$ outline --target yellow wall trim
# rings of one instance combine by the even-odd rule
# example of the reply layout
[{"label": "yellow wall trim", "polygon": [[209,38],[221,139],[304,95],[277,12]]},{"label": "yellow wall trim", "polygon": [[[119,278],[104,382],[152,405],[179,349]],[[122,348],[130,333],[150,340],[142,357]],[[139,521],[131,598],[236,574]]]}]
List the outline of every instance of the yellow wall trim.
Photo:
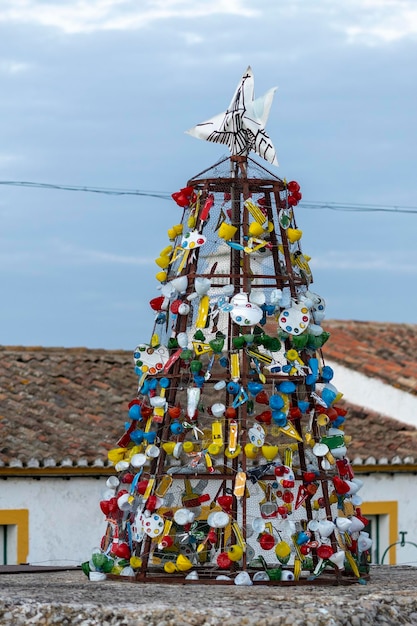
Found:
[{"label": "yellow wall trim", "polygon": [[[377,502],[365,502],[361,504],[361,512],[365,515],[388,515],[389,532],[388,545],[393,544],[398,541],[398,501],[379,501]],[[396,565],[396,546],[394,545],[389,551],[389,565]]]},{"label": "yellow wall trim", "polygon": [[27,559],[29,550],[29,509],[22,509],[18,510],[0,510],[0,525],[17,525],[17,564],[22,564],[27,563]]}]

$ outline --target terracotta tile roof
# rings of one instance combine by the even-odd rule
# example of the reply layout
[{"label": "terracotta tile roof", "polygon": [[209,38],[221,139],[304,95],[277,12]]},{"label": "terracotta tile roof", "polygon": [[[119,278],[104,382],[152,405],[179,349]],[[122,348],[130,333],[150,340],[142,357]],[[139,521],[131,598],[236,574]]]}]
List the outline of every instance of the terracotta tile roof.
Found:
[{"label": "terracotta tile roof", "polygon": [[374,322],[327,320],[322,325],[331,335],[323,350],[325,357],[368,376],[378,378],[386,383],[415,395],[417,391],[417,325]]},{"label": "terracotta tile roof", "polygon": [[7,463],[15,457],[26,462],[33,458],[44,461],[51,457],[56,460],[85,458],[90,463],[99,458],[107,459],[107,452],[120,436],[127,413],[127,404],[135,395],[137,377],[133,370],[132,353],[125,351],[110,351],[79,348],[48,348],[0,347],[0,461]]},{"label": "terracotta tile roof", "polygon": [[[88,465],[107,463],[107,451],[114,446],[122,434],[127,415],[127,404],[136,395],[137,377],[133,370],[132,353],[128,351],[112,351],[78,348],[0,347],[0,464],[34,467]],[[385,351],[391,350],[392,362],[412,362],[412,338],[416,341],[416,327],[399,325],[393,331],[390,325],[352,322],[327,322],[326,327],[333,334],[324,349],[326,356],[355,369],[365,360],[375,368],[385,362]],[[416,457],[417,429],[359,407],[348,405],[349,411],[345,431],[354,438],[348,452],[350,457],[364,463],[369,457],[391,463],[393,459],[401,460]],[[410,371],[417,372],[414,363],[402,376],[411,381]],[[375,336],[385,337],[379,349],[375,346]],[[397,343],[392,339],[397,329],[401,340]],[[377,376],[378,372],[373,372],[364,366],[364,373]],[[378,327],[384,327],[385,331],[376,332]],[[388,342],[389,333],[393,344]]]}]

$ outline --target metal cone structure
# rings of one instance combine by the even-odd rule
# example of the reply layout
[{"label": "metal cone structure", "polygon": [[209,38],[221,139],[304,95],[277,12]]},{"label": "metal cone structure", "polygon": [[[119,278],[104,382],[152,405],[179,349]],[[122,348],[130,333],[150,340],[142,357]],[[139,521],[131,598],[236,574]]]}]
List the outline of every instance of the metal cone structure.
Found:
[{"label": "metal cone structure", "polygon": [[[302,233],[294,217],[301,195],[298,183],[281,180],[247,155],[252,150],[274,163],[276,156],[264,127],[272,96],[270,91],[263,109],[253,95],[252,73],[248,68],[227,112],[206,123],[192,135],[228,144],[232,155],[193,178],[172,198],[183,211],[177,223],[168,229],[167,247],[157,256],[159,291],[150,304],[154,319],[147,343],[140,343],[134,351],[134,365],[139,381],[128,408],[129,421],[115,448],[108,452],[116,473],[108,478],[108,490],[100,504],[107,521],[107,532],[84,569],[92,577],[119,576],[130,581],[229,584],[313,584],[354,582],[366,578],[366,557],[371,541],[366,533],[366,520],[360,513],[359,480],[355,479],[348,457],[348,438],[345,434],[346,411],[337,404],[342,395],[332,383],[333,371],[324,362],[322,347],[330,336],[323,328],[325,300],[313,291],[309,258],[301,250]],[[231,130],[237,130],[237,145],[231,139]]]}]

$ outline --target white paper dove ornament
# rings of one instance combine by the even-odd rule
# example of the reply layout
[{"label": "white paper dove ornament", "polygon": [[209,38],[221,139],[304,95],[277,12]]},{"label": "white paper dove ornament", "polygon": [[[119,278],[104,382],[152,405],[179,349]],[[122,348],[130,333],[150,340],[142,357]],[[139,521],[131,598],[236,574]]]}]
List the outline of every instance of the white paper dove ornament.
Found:
[{"label": "white paper dove ornament", "polygon": [[239,293],[234,296],[231,301],[233,308],[230,313],[231,316],[234,322],[241,326],[254,326],[262,319],[263,313],[261,308],[256,304],[249,302],[247,294],[243,293]]},{"label": "white paper dove ornament", "polygon": [[307,328],[310,321],[310,313],[307,307],[303,303],[299,304],[293,301],[291,307],[282,311],[279,317],[279,325],[282,330],[291,335],[301,335]]}]

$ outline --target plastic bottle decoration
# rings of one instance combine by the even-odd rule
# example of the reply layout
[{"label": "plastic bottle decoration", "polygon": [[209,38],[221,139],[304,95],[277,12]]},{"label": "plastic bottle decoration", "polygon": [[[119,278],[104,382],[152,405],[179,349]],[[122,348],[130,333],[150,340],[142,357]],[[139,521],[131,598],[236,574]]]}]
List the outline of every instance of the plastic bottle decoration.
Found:
[{"label": "plastic bottle decoration", "polygon": [[98,505],[108,524],[100,545],[82,567],[93,581],[113,576],[137,582],[190,582],[246,585],[312,584],[320,576],[334,583],[363,581],[368,575],[367,558],[371,543],[360,508],[362,482],[355,478],[349,459],[348,414],[338,403],[342,394],[333,383],[333,374],[320,349],[330,336],[322,327],[325,305],[323,298],[310,290],[312,279],[307,257],[301,250],[302,233],[295,221],[295,208],[301,199],[300,184],[276,177],[249,156],[251,150],[271,163],[276,163],[275,149],[264,129],[274,90],[254,101],[253,75],[248,67],[227,111],[190,131],[195,136],[227,145],[232,155],[192,179],[172,197],[183,214],[168,231],[170,245],[157,256],[159,286],[150,302],[150,335],[134,351],[134,367],[138,378],[137,397],[127,399],[127,419],[118,442],[107,456],[114,469]]}]

